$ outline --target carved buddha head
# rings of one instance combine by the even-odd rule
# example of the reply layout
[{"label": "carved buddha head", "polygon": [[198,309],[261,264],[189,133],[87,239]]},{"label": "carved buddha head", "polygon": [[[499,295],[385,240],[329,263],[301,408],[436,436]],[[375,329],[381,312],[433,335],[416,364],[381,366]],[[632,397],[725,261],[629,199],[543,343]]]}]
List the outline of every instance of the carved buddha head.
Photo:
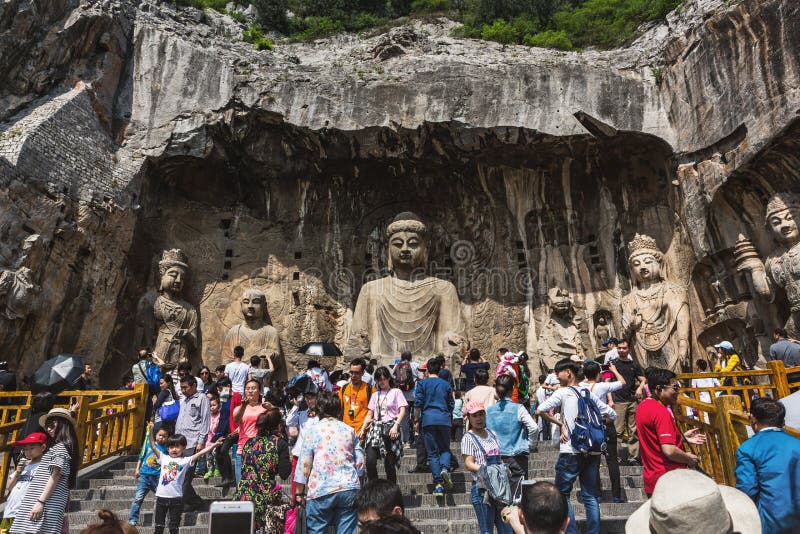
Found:
[{"label": "carved buddha head", "polygon": [[800,195],[789,193],[776,193],[770,200],[767,205],[766,214],[766,222],[775,235],[777,240],[786,244],[793,244],[800,241],[800,231],[798,228],[797,222],[800,215]]},{"label": "carved buddha head", "polygon": [[628,261],[631,272],[636,282],[653,282],[662,280],[662,265],[663,255],[654,239],[645,235],[636,234],[634,238],[628,245],[629,253]]},{"label": "carved buddha head", "polygon": [[551,310],[557,315],[562,315],[560,316],[568,315],[573,310],[573,304],[568,290],[558,287],[548,289],[548,300]]},{"label": "carved buddha head", "polygon": [[388,262],[390,271],[399,268],[406,270],[411,270],[425,267],[428,261],[429,243],[428,229],[418,216],[410,212],[404,212],[397,215],[389,225],[386,232],[388,240]]},{"label": "carved buddha head", "polygon": [[245,291],[240,302],[241,306],[241,310],[244,317],[248,321],[261,319],[265,317],[266,305],[267,304],[266,295],[261,291],[255,288],[250,288]]},{"label": "carved buddha head", "polygon": [[163,252],[161,261],[159,263],[159,270],[160,280],[159,291],[163,293],[167,293],[172,296],[179,296],[182,292],[184,286],[188,275],[188,259],[184,253],[178,249],[171,249]]}]

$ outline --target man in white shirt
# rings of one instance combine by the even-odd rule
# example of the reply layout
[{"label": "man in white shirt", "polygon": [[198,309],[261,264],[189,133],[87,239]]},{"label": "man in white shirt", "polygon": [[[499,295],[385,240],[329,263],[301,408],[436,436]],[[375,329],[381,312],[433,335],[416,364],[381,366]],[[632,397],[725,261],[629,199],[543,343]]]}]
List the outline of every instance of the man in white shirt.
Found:
[{"label": "man in white shirt", "polygon": [[[556,364],[555,371],[561,385],[544,403],[537,407],[536,414],[552,422],[560,427],[560,452],[555,469],[555,484],[568,500],[575,481],[580,478],[582,498],[586,513],[586,534],[600,534],[600,508],[597,499],[600,494],[599,478],[600,453],[581,454],[572,447],[571,434],[575,426],[575,421],[579,413],[579,394],[582,389],[576,380],[580,370],[580,365],[566,357]],[[603,416],[613,420],[617,415],[609,406],[593,394],[589,394]],[[565,534],[578,534],[571,505],[569,505],[570,522]],[[549,410],[559,409],[562,416],[560,420],[550,415]]]},{"label": "man in white shirt", "polygon": [[249,365],[242,362],[242,359],[244,355],[244,349],[240,346],[234,347],[234,361],[225,365],[225,374],[231,381],[231,388],[233,393],[244,394],[244,387],[247,380],[250,369]]},{"label": "man in white shirt", "polygon": [[[611,394],[621,389],[626,384],[625,379],[619,372],[613,362],[609,364],[608,368],[614,375],[616,380],[607,382],[602,381],[601,366],[596,361],[587,361],[583,366],[583,372],[585,380],[580,383],[579,387],[588,389],[597,397],[608,403],[609,407],[613,409],[613,398]],[[606,421],[606,433],[607,451],[606,460],[612,487],[613,502],[618,503],[624,502],[621,487],[616,429],[613,421]]]},{"label": "man in white shirt", "polygon": [[[182,362],[178,364],[177,369],[169,373],[172,377],[178,397],[178,401],[182,401],[185,397],[179,386],[181,378],[185,376],[193,376],[191,363],[187,362]],[[205,385],[203,381],[198,377],[195,377],[198,391],[204,391]]]}]

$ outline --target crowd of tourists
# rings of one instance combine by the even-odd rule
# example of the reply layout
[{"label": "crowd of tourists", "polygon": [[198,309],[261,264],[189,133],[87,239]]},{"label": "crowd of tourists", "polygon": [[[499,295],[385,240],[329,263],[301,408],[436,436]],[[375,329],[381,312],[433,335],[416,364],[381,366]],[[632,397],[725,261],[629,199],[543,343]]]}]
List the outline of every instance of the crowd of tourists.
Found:
[{"label": "crowd of tourists", "polygon": [[[585,533],[600,533],[601,461],[606,463],[613,503],[626,502],[620,479],[620,464],[641,465],[646,503],[629,518],[626,532],[799,533],[800,527],[800,441],[784,432],[785,407],[769,397],[751,401],[750,418],[754,435],[737,450],[737,489],[719,486],[698,470],[699,459],[691,447],[704,445],[706,437],[697,429],[681,433],[676,420],[680,385],[674,372],[659,368],[640,368],[625,339],[608,339],[606,355],[596,361],[573,356],[559,361],[533,385],[527,355],[500,348],[488,360],[474,348],[452,372],[441,355],[418,363],[406,352],[388,367],[358,357],[330,375],[315,359],[286,385],[273,382],[273,361],[255,356],[245,362],[242,347],[236,347],[227,366],[194,368],[186,361],[167,373],[157,356],[143,349],[131,370],[132,382],[147,384],[152,394],[147,407],[148,428],[135,471],[137,487],[127,520],[118,521],[107,509],[99,512],[100,523],[83,532],[135,532],[146,496],[155,493],[154,532],[177,534],[184,512],[208,509],[193,487],[197,478],[213,479],[235,499],[254,503],[254,530],[263,534],[284,534],[294,523],[313,534],[335,529],[336,533],[419,532],[404,513],[403,493],[397,483],[404,448],[415,449],[416,463],[409,473],[430,473],[433,497],[443,497],[454,488],[454,469],[469,472],[470,498],[481,533],[578,532],[570,497],[577,480],[585,514]],[[14,451],[15,468],[8,483],[7,499],[0,532],[54,534],[68,531],[69,491],[74,488],[82,447],[76,437],[73,411],[54,407],[52,394],[36,395]],[[530,480],[528,466],[542,441],[558,441],[553,483]],[[697,362],[698,370],[734,371],[741,360],[729,342],[721,342],[716,362]],[[694,387],[720,385],[700,378]]]}]

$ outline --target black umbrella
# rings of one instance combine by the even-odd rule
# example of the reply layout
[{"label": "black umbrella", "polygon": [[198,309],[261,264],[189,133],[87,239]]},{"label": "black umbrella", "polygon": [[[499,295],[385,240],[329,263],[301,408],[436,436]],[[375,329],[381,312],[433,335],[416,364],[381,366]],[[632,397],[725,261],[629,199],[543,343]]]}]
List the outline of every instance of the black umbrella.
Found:
[{"label": "black umbrella", "polygon": [[299,353],[311,356],[341,356],[342,353],[335,343],[317,342],[312,342],[304,345],[298,349]]},{"label": "black umbrella", "polygon": [[78,355],[61,354],[53,358],[45,361],[35,373],[31,387],[32,392],[36,393],[48,391],[54,394],[57,394],[73,386],[85,370],[83,357]]},{"label": "black umbrella", "polygon": [[294,396],[299,394],[312,393],[319,393],[319,388],[310,376],[304,373],[293,378],[287,386],[288,391]]}]

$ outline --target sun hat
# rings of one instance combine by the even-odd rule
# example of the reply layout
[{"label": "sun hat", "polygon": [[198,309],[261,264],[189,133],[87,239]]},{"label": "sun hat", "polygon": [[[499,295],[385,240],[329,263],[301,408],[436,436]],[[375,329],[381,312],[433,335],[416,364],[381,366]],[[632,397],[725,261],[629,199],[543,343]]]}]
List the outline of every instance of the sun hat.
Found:
[{"label": "sun hat", "polygon": [[75,421],[72,414],[68,409],[62,408],[52,408],[47,414],[43,415],[39,418],[39,424],[42,428],[46,428],[46,421],[51,418],[55,417],[59,418],[64,419],[75,429]]},{"label": "sun hat", "polygon": [[678,469],[667,473],[658,480],[651,499],[646,502],[629,517],[625,529],[626,534],[658,534],[687,533],[718,534],[760,534],[762,530],[758,511],[753,501],[744,493],[734,488],[717,484],[714,480],[696,471],[689,469]]},{"label": "sun hat", "polygon": [[33,432],[24,438],[18,441],[12,442],[11,445],[12,447],[22,446],[30,444],[38,444],[42,445],[46,444],[47,440],[47,435],[41,432]]},{"label": "sun hat", "polygon": [[486,410],[484,403],[479,401],[469,401],[464,407],[462,411],[463,415],[465,416],[470,414],[474,414]]},{"label": "sun hat", "polygon": [[722,341],[719,343],[714,345],[715,348],[721,348],[726,350],[733,351],[734,347],[731,342],[727,341]]},{"label": "sun hat", "polygon": [[427,362],[424,363],[418,366],[418,370],[427,371],[428,369]]}]

